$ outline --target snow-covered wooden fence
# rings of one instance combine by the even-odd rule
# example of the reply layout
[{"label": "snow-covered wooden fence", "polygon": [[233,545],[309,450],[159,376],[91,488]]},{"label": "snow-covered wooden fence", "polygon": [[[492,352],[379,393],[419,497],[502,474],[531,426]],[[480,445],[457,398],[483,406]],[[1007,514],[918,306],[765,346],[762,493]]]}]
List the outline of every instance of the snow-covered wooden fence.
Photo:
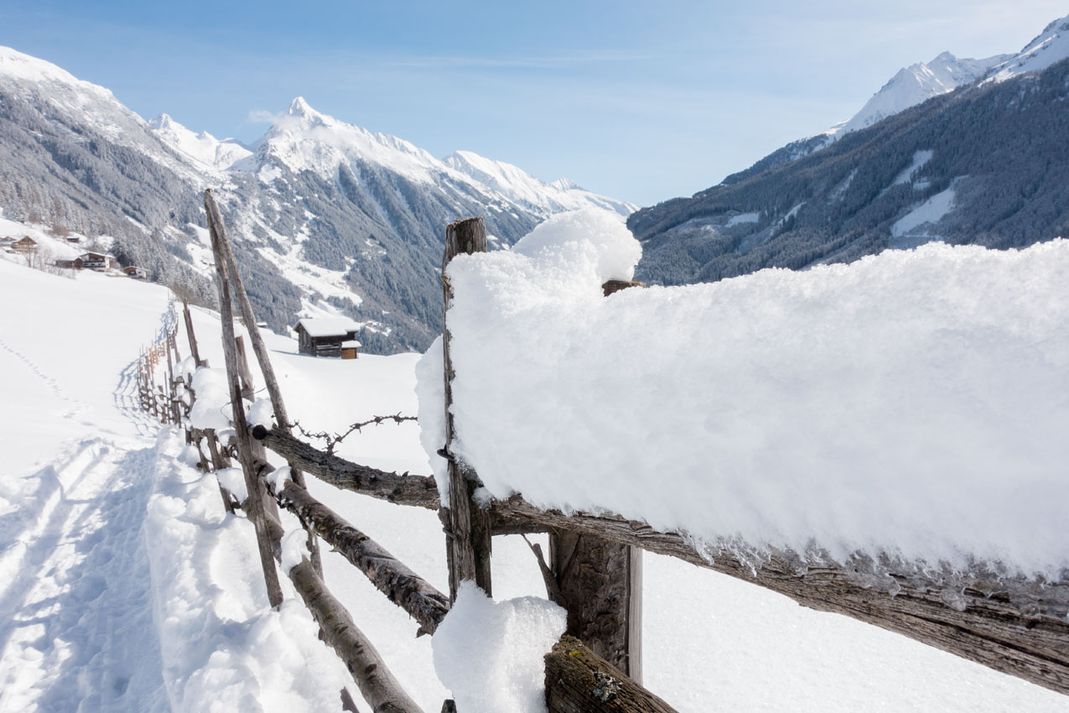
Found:
[{"label": "snow-covered wooden fence", "polygon": [[[449,463],[450,508],[442,507],[434,477],[386,472],[346,460],[295,437],[211,193],[205,199],[216,260],[233,427],[222,443],[216,434],[188,430],[190,441],[207,450],[201,466],[220,470],[234,457],[241,463],[248,496],[241,504],[221,486],[227,509],[240,508],[255,525],[271,604],[281,601],[276,564],[281,558],[279,505],[296,515],[308,533],[311,554],[285,572],[321,627],[323,638],[345,662],[365,698],[379,711],[418,711],[341,603],[323,585],[313,538],[322,539],[364,573],[381,592],[415,619],[421,633],[433,633],[446,615],[462,580],[473,580],[489,594],[492,584],[489,554],[494,535],[538,532],[551,534],[550,562],[534,548],[550,596],[569,611],[568,634],[546,657],[546,692],[550,713],[581,711],[671,711],[670,706],[640,686],[640,570],[633,565],[640,550],[676,557],[785,594],[805,606],[846,615],[890,630],[1068,695],[1069,691],[1069,581],[1009,575],[980,565],[962,570],[857,554],[845,559],[801,560],[793,551],[764,548],[756,563],[737,542],[700,545],[684,534],[657,530],[646,523],[606,513],[568,512],[536,507],[517,495],[485,504],[474,499],[480,476],[450,451],[451,428],[440,452]],[[441,593],[368,536],[307,493],[302,472],[338,487],[397,504],[437,510],[446,529],[451,593]],[[253,385],[233,328],[232,300],[238,304],[271,398],[278,427],[249,426],[241,402]],[[481,221],[469,219],[448,226],[443,272],[454,257],[486,250]],[[180,405],[182,413],[160,408],[147,397],[142,406],[166,423],[188,423],[193,383],[172,376],[164,401]],[[179,363],[173,332],[159,353],[145,353],[146,382],[165,353]],[[447,325],[444,360],[447,410],[452,377]],[[288,478],[266,460],[265,448],[288,462]],[[185,319],[192,353],[198,353],[188,310]],[[568,558],[578,556],[586,560],[581,568],[568,567]],[[606,294],[631,284],[605,284]],[[443,294],[448,305],[450,286],[446,280]]]}]

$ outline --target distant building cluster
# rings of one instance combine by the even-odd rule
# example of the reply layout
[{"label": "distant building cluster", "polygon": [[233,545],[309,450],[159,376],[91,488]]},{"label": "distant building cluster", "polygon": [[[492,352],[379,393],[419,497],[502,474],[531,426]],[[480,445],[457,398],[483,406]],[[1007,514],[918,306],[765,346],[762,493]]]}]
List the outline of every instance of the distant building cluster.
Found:
[{"label": "distant building cluster", "polygon": [[[63,258],[55,259],[52,264],[57,268],[76,270],[91,270],[99,272],[119,272],[136,279],[146,279],[148,275],[144,269],[138,266],[122,266],[113,255],[95,251],[87,251],[74,258]],[[10,237],[0,238],[0,248],[10,254],[29,256],[36,255],[41,248],[40,244],[30,236],[24,236],[20,238]],[[62,239],[69,244],[76,245],[81,242],[80,236],[70,236]]]}]

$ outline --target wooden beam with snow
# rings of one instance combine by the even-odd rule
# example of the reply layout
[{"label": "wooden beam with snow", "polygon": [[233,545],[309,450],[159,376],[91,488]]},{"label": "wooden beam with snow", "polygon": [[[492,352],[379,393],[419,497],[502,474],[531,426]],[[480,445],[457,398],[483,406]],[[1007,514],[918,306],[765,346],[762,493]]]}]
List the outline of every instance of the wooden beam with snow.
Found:
[{"label": "wooden beam with snow", "polygon": [[421,507],[434,510],[439,509],[439,498],[436,483],[432,477],[388,472],[355,463],[319,449],[277,428],[269,429],[259,425],[253,428],[252,435],[269,449],[306,472],[333,486],[397,504]]},{"label": "wooden beam with snow", "polygon": [[449,598],[407,567],[383,547],[314,498],[299,484],[288,482],[279,497],[280,503],[296,515],[327,543],[365,574],[375,587],[392,602],[406,611],[419,623],[422,632],[433,633],[450,608]]},{"label": "wooden beam with snow", "polygon": [[805,565],[796,554],[774,550],[755,551],[751,557],[741,557],[735,543],[704,551],[697,550],[692,539],[678,533],[658,531],[644,523],[606,514],[571,513],[540,509],[516,497],[494,504],[494,518],[504,527],[541,527],[587,534],[680,559],[780,592],[807,607],[848,616],[901,634],[1035,684],[1069,695],[1069,576],[1055,581],[1000,575],[980,565],[967,573],[887,559],[876,561],[859,556],[845,564]]},{"label": "wooden beam with snow", "polygon": [[452,409],[452,381],[455,375],[450,355],[450,334],[448,328],[448,312],[452,297],[452,290],[448,278],[448,264],[459,255],[486,252],[488,248],[486,229],[480,217],[459,220],[447,226],[441,276],[443,288],[444,317],[443,322],[444,400],[446,431],[443,451],[447,457],[449,477],[449,506],[447,515],[447,543],[450,574],[450,597],[455,600],[460,582],[466,580],[473,580],[488,596],[492,596],[491,567],[491,550],[492,542],[489,510],[474,504],[474,493],[477,487],[477,475],[452,455],[450,450],[455,433]]}]

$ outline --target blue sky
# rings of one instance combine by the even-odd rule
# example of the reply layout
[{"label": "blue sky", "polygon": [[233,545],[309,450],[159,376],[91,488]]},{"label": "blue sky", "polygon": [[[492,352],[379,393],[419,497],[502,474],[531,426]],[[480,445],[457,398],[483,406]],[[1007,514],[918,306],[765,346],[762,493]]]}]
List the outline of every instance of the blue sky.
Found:
[{"label": "blue sky", "polygon": [[0,0],[0,43],[56,63],[80,77],[109,87],[121,101],[148,118],[164,111],[191,128],[252,142],[264,131],[263,116],[284,110],[294,96],[303,95],[315,108],[356,124],[404,137],[440,156],[462,148],[517,164],[544,180],[567,176],[593,190],[645,205],[705,188],[788,141],[811,134],[849,116],[899,68],[949,50],[960,56],[981,56],[1018,50],[1050,21],[1069,12],[1062,0],[925,0],[874,3],[816,0],[804,3],[775,1],[557,2],[293,1],[158,3],[122,0]]}]

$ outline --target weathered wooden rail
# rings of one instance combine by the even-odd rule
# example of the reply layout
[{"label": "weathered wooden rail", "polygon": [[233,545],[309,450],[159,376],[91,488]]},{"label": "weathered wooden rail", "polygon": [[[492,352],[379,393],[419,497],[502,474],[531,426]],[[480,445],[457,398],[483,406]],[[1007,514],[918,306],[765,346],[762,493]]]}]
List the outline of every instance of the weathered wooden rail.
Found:
[{"label": "weathered wooden rail", "polygon": [[[641,550],[674,557],[780,592],[807,607],[846,615],[899,633],[1067,695],[1069,690],[1069,577],[1054,581],[1010,576],[979,563],[965,572],[898,560],[857,556],[841,563],[818,551],[800,553],[770,549],[756,550],[731,541],[701,545],[684,533],[657,531],[645,523],[606,513],[566,513],[534,507],[518,495],[484,508],[472,500],[479,476],[451,453],[449,333],[445,333],[447,439],[441,451],[449,463],[451,508],[443,508],[433,477],[388,472],[351,462],[293,436],[266,348],[261,340],[214,201],[208,192],[206,203],[215,254],[234,427],[232,439],[221,444],[215,433],[188,428],[188,413],[194,398],[192,382],[173,372],[180,360],[174,330],[144,352],[139,380],[142,407],[164,423],[187,425],[187,440],[197,446],[205,471],[229,467],[233,456],[241,464],[250,496],[242,503],[220,486],[226,509],[240,509],[254,524],[272,605],[281,601],[276,572],[282,528],[276,506],[292,512],[307,531],[312,555],[285,573],[321,627],[321,634],[350,670],[363,696],[378,711],[418,711],[341,603],[325,588],[315,556],[316,536],[362,571],[388,599],[411,615],[421,633],[433,633],[447,613],[460,581],[472,580],[489,594],[491,587],[490,552],[493,535],[542,532],[550,534],[550,563],[537,553],[550,596],[569,611],[568,634],[546,657],[546,695],[550,713],[600,711],[672,711],[669,705],[640,686]],[[446,529],[450,594],[438,591],[371,538],[307,492],[302,471],[333,486],[400,505],[437,510]],[[233,327],[232,298],[239,304],[280,425],[248,427],[241,406],[242,393],[252,393],[251,375]],[[485,232],[476,218],[447,226],[442,290],[446,306],[451,296],[446,267],[457,256],[485,250]],[[274,452],[290,466],[292,477],[269,488],[265,477],[275,470],[265,452]],[[187,306],[184,324],[196,365],[203,366]],[[166,355],[168,367],[167,389],[153,388],[152,377]],[[605,284],[606,295],[634,284]]]}]

